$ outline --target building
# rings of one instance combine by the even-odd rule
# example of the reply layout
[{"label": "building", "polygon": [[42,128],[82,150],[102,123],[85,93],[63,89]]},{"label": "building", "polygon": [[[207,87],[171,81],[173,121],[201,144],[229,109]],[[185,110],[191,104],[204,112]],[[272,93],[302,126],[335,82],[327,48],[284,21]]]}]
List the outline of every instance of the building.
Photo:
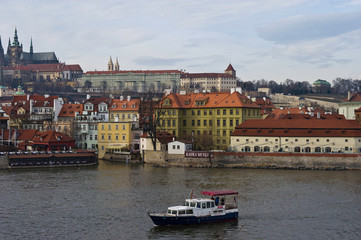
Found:
[{"label": "building", "polygon": [[325,80],[317,79],[312,85],[312,89],[313,93],[325,94],[330,93],[331,93],[331,84]]},{"label": "building", "polygon": [[184,155],[186,151],[192,151],[192,143],[189,141],[179,140],[181,141],[173,141],[168,143],[168,154],[182,154]]},{"label": "building", "polygon": [[230,91],[231,88],[236,88],[237,84],[236,72],[230,63],[226,70],[222,73],[182,73],[180,81],[180,85],[182,89],[188,90],[193,89],[197,89],[212,92]]},{"label": "building", "polygon": [[[161,150],[163,151],[168,150],[168,143],[174,141],[175,137],[174,135],[168,132],[162,131],[160,131],[156,133],[156,149],[157,151]],[[149,133],[144,133],[144,134],[140,136],[140,149],[142,156],[145,150],[154,150],[153,143]]]},{"label": "building", "polygon": [[57,131],[67,135],[75,139],[76,134],[75,133],[74,124],[75,116],[80,114],[83,113],[83,105],[78,103],[75,104],[71,103],[66,103],[64,104],[63,104],[62,108],[58,116],[58,120],[53,122],[53,126],[56,130]]},{"label": "building", "polygon": [[171,133],[179,139],[201,138],[205,134],[209,135],[212,140],[213,149],[226,150],[230,144],[230,137],[236,126],[248,119],[257,119],[261,118],[260,111],[260,107],[253,103],[250,99],[233,89],[232,91],[228,92],[204,93],[190,93],[182,92],[176,95],[175,93],[164,96],[156,112],[156,118],[159,123],[158,129],[162,131],[166,131]]},{"label": "building", "polygon": [[356,110],[361,107],[361,94],[357,93],[351,94],[349,91],[348,96],[348,98],[339,103],[339,114],[343,114],[346,118],[347,119],[355,119],[355,110]]},{"label": "building", "polygon": [[357,153],[361,152],[361,126],[356,120],[334,119],[315,119],[276,119],[254,120],[249,120],[236,127],[231,137],[231,150],[238,152],[281,152],[304,153]]},{"label": "building", "polygon": [[109,110],[109,121],[111,122],[126,121],[133,122],[139,121],[139,116],[140,100],[138,99],[131,99],[130,95],[125,100],[122,95],[119,99],[112,99],[110,103]]},{"label": "building", "polygon": [[103,122],[98,124],[98,133],[99,137],[98,142],[98,158],[104,158],[105,153],[120,153],[125,152],[130,155],[131,149],[131,140],[132,122]]},{"label": "building", "polygon": [[181,71],[177,70],[124,70],[120,71],[118,66],[114,69],[111,58],[107,66],[108,71],[89,71],[83,74],[82,78],[78,79],[79,87],[78,91],[87,92],[97,92],[97,90],[115,93],[126,92],[136,92],[143,93],[153,88],[155,92],[162,93],[166,89],[172,89],[173,92],[177,91],[180,81]]},{"label": "building", "polygon": [[262,97],[264,98],[252,98],[252,101],[261,108],[260,115],[261,113],[262,118],[266,118],[275,108],[275,107],[270,99],[266,97]]},{"label": "building", "polygon": [[10,37],[8,45],[7,52],[8,53],[4,54],[4,50],[1,44],[1,39],[0,42],[0,61],[3,65],[1,66],[7,66],[14,67],[19,65],[36,64],[42,64],[57,63],[59,62],[54,52],[34,52],[34,46],[33,48],[32,38],[30,41],[30,47],[29,52],[24,52],[22,43],[19,42],[16,27],[12,44],[10,41]]}]

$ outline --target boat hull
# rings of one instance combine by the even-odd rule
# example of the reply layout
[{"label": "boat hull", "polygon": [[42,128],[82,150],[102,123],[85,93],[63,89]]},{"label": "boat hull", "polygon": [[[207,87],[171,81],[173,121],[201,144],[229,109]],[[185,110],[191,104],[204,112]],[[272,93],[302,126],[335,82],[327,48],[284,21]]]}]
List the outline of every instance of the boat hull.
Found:
[{"label": "boat hull", "polygon": [[204,216],[200,217],[192,216],[170,216],[158,214],[149,214],[150,217],[155,225],[161,226],[172,225],[190,225],[194,224],[213,223],[218,222],[233,221],[238,219],[238,212],[231,212],[223,215],[211,216]]}]

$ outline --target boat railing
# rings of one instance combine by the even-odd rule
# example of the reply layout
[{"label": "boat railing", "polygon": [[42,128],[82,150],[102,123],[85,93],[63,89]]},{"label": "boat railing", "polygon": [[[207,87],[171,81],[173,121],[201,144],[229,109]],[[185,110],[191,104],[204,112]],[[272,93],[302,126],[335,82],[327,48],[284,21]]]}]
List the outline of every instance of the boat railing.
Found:
[{"label": "boat railing", "polygon": [[226,210],[231,209],[237,209],[237,207],[238,209],[237,204],[233,203],[229,204],[231,203],[227,203],[226,205],[225,203],[225,208]]}]

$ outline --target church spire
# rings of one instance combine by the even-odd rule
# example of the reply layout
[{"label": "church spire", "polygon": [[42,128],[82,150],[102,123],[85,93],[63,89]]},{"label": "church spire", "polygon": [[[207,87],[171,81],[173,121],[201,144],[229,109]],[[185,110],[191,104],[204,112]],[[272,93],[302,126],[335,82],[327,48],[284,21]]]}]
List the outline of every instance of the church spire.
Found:
[{"label": "church spire", "polygon": [[118,58],[116,58],[115,69],[115,71],[119,71],[119,67]]},{"label": "church spire", "polygon": [[108,64],[108,71],[113,71],[114,69],[114,67],[111,56],[110,57]]},{"label": "church spire", "polygon": [[33,48],[32,37],[31,39],[30,50],[30,54],[33,54]]},{"label": "church spire", "polygon": [[14,46],[19,46],[19,44],[17,32],[17,28],[15,28],[14,38],[13,45]]}]

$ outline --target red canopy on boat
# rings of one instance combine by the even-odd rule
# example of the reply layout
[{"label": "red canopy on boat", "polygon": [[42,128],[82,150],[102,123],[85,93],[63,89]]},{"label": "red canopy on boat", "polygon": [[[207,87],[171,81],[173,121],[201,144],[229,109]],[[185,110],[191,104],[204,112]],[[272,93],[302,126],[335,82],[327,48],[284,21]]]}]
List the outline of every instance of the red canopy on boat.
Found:
[{"label": "red canopy on boat", "polygon": [[238,193],[237,191],[231,190],[219,190],[217,191],[204,191],[200,192],[204,195],[211,196],[216,196],[233,195],[237,195]]}]

